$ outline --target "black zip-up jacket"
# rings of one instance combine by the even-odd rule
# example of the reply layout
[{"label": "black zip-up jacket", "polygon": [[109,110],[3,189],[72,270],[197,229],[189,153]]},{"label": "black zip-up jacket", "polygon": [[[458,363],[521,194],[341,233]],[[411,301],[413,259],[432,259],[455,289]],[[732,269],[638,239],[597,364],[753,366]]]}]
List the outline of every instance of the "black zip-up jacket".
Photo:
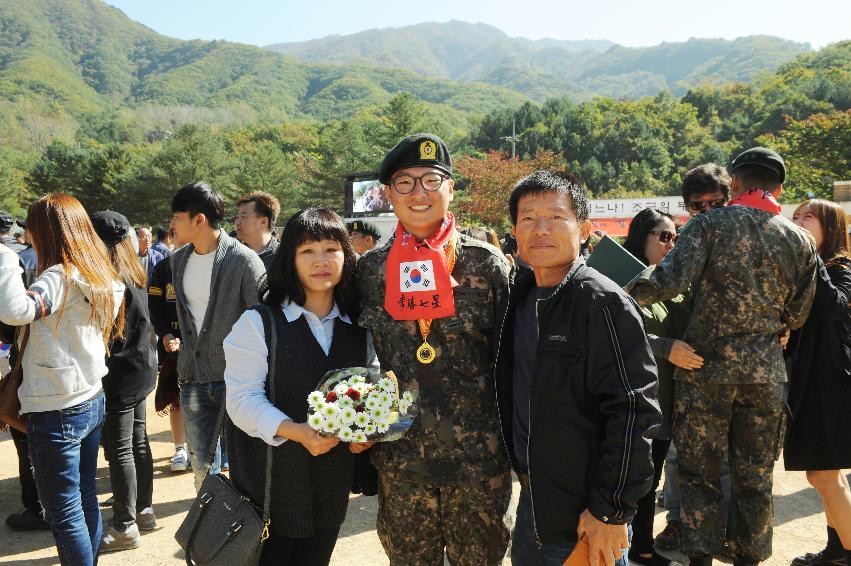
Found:
[{"label": "black zip-up jacket", "polygon": [[580,257],[550,296],[537,302],[539,336],[530,405],[528,458],[529,470],[519,470],[513,447],[513,322],[516,308],[536,284],[531,268],[514,269],[510,278],[509,293],[502,306],[495,358],[495,378],[503,437],[515,471],[529,473],[535,531],[540,543],[576,541],[579,516],[587,507],[598,520],[611,524],[625,524],[633,517],[638,500],[650,490],[653,474],[650,441],[662,418],[656,398],[656,368],[638,307],[616,284],[588,266]]}]

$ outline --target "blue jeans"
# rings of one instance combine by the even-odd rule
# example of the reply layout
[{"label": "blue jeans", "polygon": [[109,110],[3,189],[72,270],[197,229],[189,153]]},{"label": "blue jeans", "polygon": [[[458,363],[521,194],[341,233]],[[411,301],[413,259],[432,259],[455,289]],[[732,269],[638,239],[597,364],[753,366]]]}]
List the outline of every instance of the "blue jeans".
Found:
[{"label": "blue jeans", "polygon": [[[573,550],[576,543],[550,543],[538,544],[533,520],[532,511],[531,495],[528,486],[521,489],[514,527],[511,536],[511,544],[510,553],[512,566],[562,566]],[[627,566],[627,550],[625,549],[622,558],[615,562],[615,566]]]},{"label": "blue jeans", "polygon": [[[192,462],[196,490],[200,489],[201,484],[206,474],[206,467],[211,457],[209,451],[215,428],[218,412],[225,398],[225,384],[223,380],[218,382],[204,383],[180,382],[180,395],[181,409],[184,415],[184,424]],[[218,443],[215,450],[212,467],[210,473],[215,474],[220,473],[220,448]]]},{"label": "blue jeans", "polygon": [[63,566],[88,566],[96,564],[102,532],[101,515],[98,504],[96,486],[97,461],[105,409],[103,393],[92,399],[64,410],[32,413],[27,416],[27,431],[30,457],[41,502],[56,543],[60,561]]}]

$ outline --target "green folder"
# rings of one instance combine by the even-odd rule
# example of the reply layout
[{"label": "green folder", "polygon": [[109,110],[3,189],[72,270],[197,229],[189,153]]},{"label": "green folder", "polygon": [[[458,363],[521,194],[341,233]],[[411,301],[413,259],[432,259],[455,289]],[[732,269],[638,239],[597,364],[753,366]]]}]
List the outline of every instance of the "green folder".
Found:
[{"label": "green folder", "polygon": [[631,281],[642,271],[648,267],[613,239],[605,235],[597,244],[587,261],[587,265],[595,269],[615,282],[618,286],[623,287]]}]

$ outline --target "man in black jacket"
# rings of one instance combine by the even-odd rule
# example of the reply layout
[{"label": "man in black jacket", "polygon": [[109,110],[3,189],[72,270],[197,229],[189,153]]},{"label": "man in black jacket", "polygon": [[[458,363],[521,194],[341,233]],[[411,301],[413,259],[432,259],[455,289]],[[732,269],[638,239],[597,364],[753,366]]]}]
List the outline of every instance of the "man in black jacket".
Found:
[{"label": "man in black jacket", "polygon": [[590,267],[579,256],[580,245],[590,234],[586,189],[570,178],[548,171],[537,171],[517,183],[508,202],[520,256],[533,268],[518,268],[512,274],[508,298],[503,306],[496,354],[495,375],[503,437],[522,488],[512,540],[513,564],[562,564],[583,534],[588,539],[592,566],[597,566],[601,556],[611,566],[628,546],[626,525],[635,513],[636,503],[649,490],[653,474],[650,445],[653,430],[660,424],[660,411],[655,398],[656,368],[637,306],[616,284]]}]

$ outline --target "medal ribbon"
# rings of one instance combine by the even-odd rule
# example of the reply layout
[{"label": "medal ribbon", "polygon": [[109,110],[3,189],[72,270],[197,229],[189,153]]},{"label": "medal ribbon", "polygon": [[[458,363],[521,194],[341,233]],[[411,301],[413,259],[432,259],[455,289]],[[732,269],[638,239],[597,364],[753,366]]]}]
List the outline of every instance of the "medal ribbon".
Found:
[{"label": "medal ribbon", "polygon": [[[447,245],[446,248],[446,264],[448,273],[451,275],[453,271],[457,257],[456,251],[458,238],[455,234]],[[427,343],[427,339],[430,333],[430,329],[433,319],[418,319],[417,321],[424,344]]]}]

